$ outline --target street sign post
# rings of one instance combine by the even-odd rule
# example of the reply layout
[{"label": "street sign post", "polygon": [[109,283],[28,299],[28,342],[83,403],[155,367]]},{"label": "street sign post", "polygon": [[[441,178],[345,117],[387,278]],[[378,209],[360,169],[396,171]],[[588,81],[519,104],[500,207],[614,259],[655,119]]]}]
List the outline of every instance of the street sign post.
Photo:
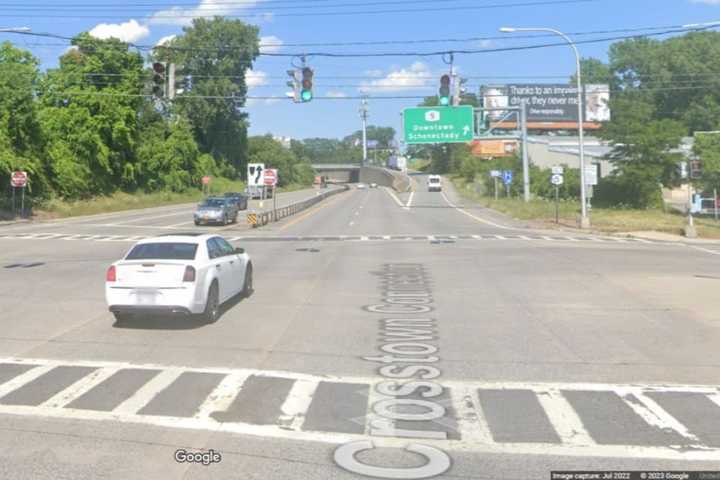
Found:
[{"label": "street sign post", "polygon": [[209,195],[209,185],[211,181],[211,177],[209,176],[203,176],[202,179],[202,189],[203,193],[205,196]]},{"label": "street sign post", "polygon": [[491,170],[490,174],[493,179],[494,183],[494,195],[496,201],[498,198],[498,178],[501,177],[502,173],[500,170]]},{"label": "street sign post", "polygon": [[502,173],[502,178],[506,188],[506,196],[509,197],[510,195],[510,186],[512,182],[513,178],[513,171],[509,170],[504,170]]},{"label": "street sign post", "polygon": [[466,143],[472,141],[474,136],[474,111],[472,106],[459,106],[455,107],[436,107],[406,108],[403,113],[404,135],[406,144],[456,143]]},{"label": "street sign post", "polygon": [[[553,173],[550,179],[551,183],[555,186],[555,218],[556,224],[559,224],[559,188],[564,182],[564,178],[562,174],[563,169],[560,167],[552,167]],[[562,172],[560,173],[554,173],[557,171]]]},{"label": "street sign post", "polygon": [[266,169],[264,173],[263,179],[265,187],[266,186],[272,186],[274,187],[277,183],[277,169]]},{"label": "street sign post", "polygon": [[14,171],[11,175],[11,185],[13,188],[13,216],[16,214],[15,191],[17,188],[21,188],[21,217],[24,217],[24,196],[26,185],[27,187],[28,176],[27,172],[23,171]]},{"label": "street sign post", "polygon": [[560,166],[552,166],[551,169],[552,174],[563,175],[564,173],[564,167]]},{"label": "street sign post", "polygon": [[258,186],[262,185],[263,173],[265,169],[264,164],[258,163],[248,164],[247,175],[247,184],[250,186]]}]

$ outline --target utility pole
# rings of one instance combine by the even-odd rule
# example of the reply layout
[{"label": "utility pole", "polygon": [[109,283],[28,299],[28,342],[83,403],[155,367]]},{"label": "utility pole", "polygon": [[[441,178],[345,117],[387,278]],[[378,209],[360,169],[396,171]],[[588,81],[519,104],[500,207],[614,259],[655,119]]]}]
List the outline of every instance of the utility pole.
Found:
[{"label": "utility pole", "polygon": [[524,202],[530,202],[530,189],[529,166],[528,152],[527,131],[527,103],[522,102],[520,110],[521,133],[522,143],[522,155],[523,177],[523,186]]},{"label": "utility pole", "polygon": [[451,67],[452,89],[453,87],[452,102],[452,106],[460,106],[460,80],[458,76],[453,67]]},{"label": "utility pole", "polygon": [[368,110],[367,99],[363,98],[361,102],[360,112],[360,116],[362,121],[362,131],[363,155],[362,166],[367,166],[367,126]]}]

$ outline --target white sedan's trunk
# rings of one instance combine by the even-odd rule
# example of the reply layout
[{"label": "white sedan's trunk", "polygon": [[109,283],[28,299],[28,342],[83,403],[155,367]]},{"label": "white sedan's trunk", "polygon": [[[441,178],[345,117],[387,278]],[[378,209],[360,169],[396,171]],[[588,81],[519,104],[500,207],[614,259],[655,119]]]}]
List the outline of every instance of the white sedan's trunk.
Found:
[{"label": "white sedan's trunk", "polygon": [[123,262],[116,265],[117,279],[114,286],[121,287],[150,288],[157,288],[180,287],[183,283],[183,277],[187,266],[192,264],[188,262],[148,260],[144,261],[137,261]]}]

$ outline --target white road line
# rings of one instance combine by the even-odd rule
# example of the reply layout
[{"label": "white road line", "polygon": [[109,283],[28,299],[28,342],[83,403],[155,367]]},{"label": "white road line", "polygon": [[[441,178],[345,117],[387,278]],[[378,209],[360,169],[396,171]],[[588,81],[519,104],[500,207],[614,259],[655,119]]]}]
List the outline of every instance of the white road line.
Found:
[{"label": "white road line", "polygon": [[[40,365],[15,377],[7,382],[0,385],[0,398],[15,390],[32,381],[56,367],[53,365]],[[6,361],[1,363],[7,363]]]},{"label": "white road line", "polygon": [[552,237],[548,236],[541,236],[541,238],[545,240],[551,241],[555,240]]},{"label": "white road line", "polygon": [[382,239],[387,240],[391,240],[391,236],[387,235],[386,235],[382,237],[384,238]]},{"label": "white road line", "polygon": [[580,242],[579,241],[576,237],[569,236],[565,236],[564,238],[570,241],[576,242]]},{"label": "white road line", "polygon": [[352,220],[349,224],[349,226],[353,226],[355,222],[353,221]]},{"label": "white road line", "polygon": [[564,444],[579,446],[595,446],[594,441],[584,427],[581,420],[576,412],[558,390],[553,389],[549,389],[544,392],[537,392],[537,398],[547,415],[552,425]]},{"label": "white road line", "polygon": [[481,406],[476,389],[470,386],[460,388],[455,388],[451,389],[451,394],[452,402],[458,415],[456,420],[461,437],[465,441],[477,444],[491,444],[495,443],[493,439],[484,413]]},{"label": "white road line", "polygon": [[412,204],[412,203],[415,193],[414,189],[410,194],[407,202],[404,207],[407,210],[409,210]]},{"label": "white road line", "polygon": [[281,407],[283,413],[279,419],[282,423],[284,427],[296,431],[300,430],[304,422],[306,413],[308,411],[319,382],[303,380],[297,380],[293,385],[285,401]]},{"label": "white road line", "polygon": [[477,240],[481,240],[482,238],[482,236],[478,235],[472,235],[472,238]]},{"label": "white road line", "polygon": [[634,241],[647,244],[653,244],[654,242],[642,238],[634,237]]},{"label": "white road line", "polygon": [[701,251],[715,255],[720,255],[720,251],[716,251],[692,245],[687,245],[694,249],[700,251]]},{"label": "white road line", "polygon": [[435,241],[436,239],[437,238],[433,235],[428,235],[427,237],[429,241]]},{"label": "white road line", "polygon": [[522,235],[517,236],[521,239],[530,241],[534,240],[532,238]]},{"label": "white road line", "polygon": [[366,236],[361,236],[360,240],[363,241],[367,241],[370,239]]},{"label": "white road line", "polygon": [[507,229],[513,229],[507,226],[498,224],[494,222],[478,217],[453,204],[445,194],[445,193],[441,191],[441,195],[449,206],[466,215],[482,223],[483,223],[500,228]]},{"label": "white road line", "polygon": [[114,413],[121,414],[136,414],[138,410],[142,409],[153,398],[161,391],[167,387],[179,377],[182,372],[180,368],[172,368],[163,370],[145,384],[130,397],[123,402],[113,410]]},{"label": "white road line", "polygon": [[226,375],[223,379],[199,408],[194,418],[215,421],[209,416],[214,412],[227,410],[241,389],[244,383],[251,374],[244,372],[237,372]]},{"label": "white road line", "polygon": [[117,223],[115,225],[127,225],[132,224],[135,222],[150,220],[175,216],[186,215],[193,210],[189,210],[187,211],[180,211],[172,213],[160,215],[152,216],[144,216],[140,218],[137,218]]},{"label": "white road line", "polygon": [[707,396],[709,399],[720,407],[720,393],[716,393],[712,394],[708,394]]},{"label": "white road line", "polygon": [[[652,399],[648,397],[639,389],[627,389],[618,393],[626,404],[639,416],[647,423],[662,430],[671,430],[691,441],[696,445],[702,444],[697,437],[688,431],[686,427],[668,413],[658,404]],[[639,403],[635,402],[628,398],[628,394],[634,396]]]},{"label": "white road line", "polygon": [[498,234],[494,235],[497,239],[502,240],[506,240],[507,238],[501,235],[496,235]]},{"label": "white road line", "polygon": [[120,370],[119,368],[105,367],[97,370],[84,377],[46,401],[40,405],[40,408],[61,408],[87,392]]},{"label": "white road line", "polygon": [[172,228],[189,225],[193,225],[195,223],[192,221],[186,221],[184,222],[183,222],[171,225],[165,227]]},{"label": "white road line", "polygon": [[403,207],[405,207],[404,206],[397,196],[387,187],[382,187],[384,191],[385,191],[391,196],[398,206]]}]

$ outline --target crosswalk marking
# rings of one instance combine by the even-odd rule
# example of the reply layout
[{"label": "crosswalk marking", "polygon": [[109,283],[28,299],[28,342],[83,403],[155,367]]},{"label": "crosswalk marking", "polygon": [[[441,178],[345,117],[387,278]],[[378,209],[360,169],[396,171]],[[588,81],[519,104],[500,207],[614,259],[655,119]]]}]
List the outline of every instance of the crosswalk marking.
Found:
[{"label": "crosswalk marking", "polygon": [[[334,443],[371,438],[393,447],[407,440],[403,434],[443,449],[510,454],[515,453],[720,461],[720,436],[713,432],[720,417],[720,386],[714,385],[496,382],[468,381],[440,381],[446,394],[434,398],[445,407],[448,415],[420,429],[422,422],[383,419],[375,405],[380,401],[397,398],[377,393],[375,385],[384,379],[374,377],[322,376],[288,372],[222,368],[198,368],[156,365],[135,365],[119,362],[12,359],[0,359],[0,399],[41,378],[64,388],[41,402],[34,402],[50,388],[33,389],[37,396],[16,405],[0,403],[0,414],[142,423],[171,428],[188,428]],[[110,401],[98,396],[109,389],[95,389],[121,372],[149,372],[139,381],[114,381]],[[173,402],[182,388],[203,387]],[[85,407],[73,406],[91,391],[94,398],[81,402]],[[693,407],[702,412],[703,418],[693,417]],[[98,402],[112,407],[91,408]],[[74,379],[67,371],[81,372]],[[597,422],[612,422],[606,428]],[[494,392],[490,396],[478,392]]]},{"label": "crosswalk marking", "polygon": [[120,369],[105,367],[107,368],[101,368],[93,372],[89,375],[79,380],[75,383],[44,402],[40,407],[53,408],[62,408],[87,392],[117,372]]},{"label": "crosswalk marking", "polygon": [[[455,241],[482,241],[486,240],[501,241],[529,241],[536,242],[540,240],[548,242],[587,242],[655,245],[666,246],[688,246],[679,242],[656,241],[638,238],[625,238],[565,235],[561,236],[509,234],[502,235],[496,234],[434,234],[386,235],[364,235],[360,236],[336,235],[312,236],[313,235],[298,236],[255,235],[235,236],[228,239],[232,242],[266,242],[289,241],[303,242],[310,241],[335,242],[370,242],[425,241],[437,243],[438,238]],[[0,239],[11,240],[42,240],[53,241],[57,240],[103,242],[132,243],[145,239],[153,237],[153,235],[111,235],[89,234],[25,233],[27,234],[0,234]],[[689,245],[693,248],[710,253],[720,253],[711,250]]]},{"label": "crosswalk marking", "polygon": [[161,372],[150,380],[125,401],[115,408],[114,412],[120,414],[134,414],[147,405],[152,398],[160,391],[167,387],[180,376],[182,370],[178,368],[170,368]]},{"label": "crosswalk marking", "polygon": [[584,427],[582,421],[570,404],[557,389],[549,389],[543,392],[539,392],[537,398],[561,440],[563,444],[577,446],[592,446],[596,444]]},{"label": "crosswalk marking", "polygon": [[226,411],[242,387],[247,378],[251,374],[244,372],[236,372],[226,375],[225,377],[200,407],[195,417],[200,419],[207,420],[211,419],[211,414],[216,411]]},{"label": "crosswalk marking", "polygon": [[305,414],[308,410],[314,394],[320,382],[305,380],[297,380],[293,386],[285,401],[281,407],[282,415],[279,419],[280,423],[285,427],[292,430],[300,430],[305,418]]}]

